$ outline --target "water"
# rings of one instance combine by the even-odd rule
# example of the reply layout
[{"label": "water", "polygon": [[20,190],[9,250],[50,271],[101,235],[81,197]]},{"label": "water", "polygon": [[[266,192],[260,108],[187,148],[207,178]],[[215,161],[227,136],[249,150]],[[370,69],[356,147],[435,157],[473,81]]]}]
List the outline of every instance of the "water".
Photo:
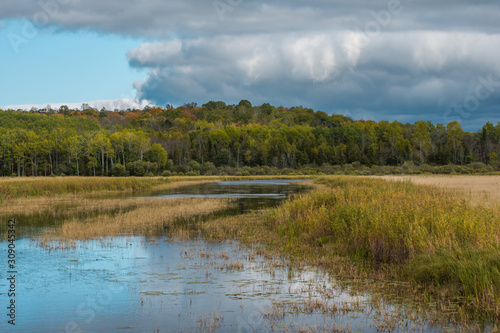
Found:
[{"label": "water", "polygon": [[[4,318],[0,324],[1,332],[112,332],[125,330],[135,332],[204,332],[216,327],[218,332],[262,332],[309,327],[325,328],[340,327],[357,331],[375,331],[380,324],[363,295],[352,296],[336,287],[325,274],[313,269],[302,272],[295,272],[282,262],[264,258],[231,242],[222,243],[208,243],[200,240],[186,241],[167,241],[160,237],[147,238],[135,236],[115,238],[81,244],[75,249],[52,252],[39,249],[27,239],[18,241],[17,307],[16,329],[8,327]],[[326,302],[331,309],[334,305],[342,311],[324,314],[323,310],[306,313],[304,309],[294,314],[291,308],[312,301]],[[0,298],[2,304],[7,304],[6,295],[2,294]],[[6,291],[7,283],[2,278],[1,289]],[[287,303],[290,308],[282,309]]]},{"label": "water", "polygon": [[240,213],[267,208],[275,206],[284,199],[293,194],[300,193],[307,191],[310,187],[299,184],[307,180],[298,180],[260,180],[238,181],[226,181],[186,186],[185,187],[159,191],[153,191],[139,195],[134,195],[134,197],[140,197],[164,199],[173,198],[228,198],[235,199],[235,206]]},{"label": "water", "polygon": [[[0,332],[240,332],[295,331],[301,327],[320,331],[338,329],[367,332],[375,332],[391,325],[391,319],[402,313],[390,305],[383,310],[374,310],[366,295],[352,295],[346,290],[341,290],[332,278],[312,267],[299,272],[291,268],[280,258],[264,258],[255,250],[243,249],[233,242],[213,243],[200,240],[170,241],[163,237],[128,236],[110,238],[88,242],[80,242],[74,249],[51,251],[40,248],[29,237],[16,240],[16,327],[7,324],[7,308],[10,298],[6,292],[9,288],[4,263],[0,275]],[[139,196],[165,198],[181,196],[227,196],[237,199],[237,213],[272,206],[292,193],[303,191],[305,187],[289,181],[227,182],[187,187],[160,193],[146,192]],[[431,328],[400,318],[399,323],[427,330]],[[0,242],[2,258],[7,259],[8,242]]]}]

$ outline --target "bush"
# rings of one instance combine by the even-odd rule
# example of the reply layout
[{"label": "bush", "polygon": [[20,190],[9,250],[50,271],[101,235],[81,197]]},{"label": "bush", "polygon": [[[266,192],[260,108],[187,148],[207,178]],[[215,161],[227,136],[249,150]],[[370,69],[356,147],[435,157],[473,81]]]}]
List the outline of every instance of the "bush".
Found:
[{"label": "bush", "polygon": [[489,172],[494,171],[494,168],[481,162],[475,162],[468,165],[466,166],[480,173],[485,173]]},{"label": "bush", "polygon": [[201,166],[197,161],[193,160],[188,163],[188,167],[191,168],[192,171],[197,171],[201,170]]},{"label": "bush", "polygon": [[419,170],[423,172],[424,173],[432,173],[433,167],[427,164],[423,164],[419,166]]},{"label": "bush", "polygon": [[202,166],[202,170],[203,174],[208,175],[212,175],[217,173],[217,170],[215,166],[212,162],[205,162]]},{"label": "bush", "polygon": [[454,173],[455,169],[455,165],[449,164],[450,165],[445,165],[437,167],[434,169],[434,173],[437,174],[450,174]]},{"label": "bush", "polygon": [[128,173],[126,169],[122,164],[118,163],[115,163],[111,169],[111,172],[112,176],[117,177],[123,177],[128,176]]},{"label": "bush", "polygon": [[460,174],[473,174],[474,172],[474,170],[470,168],[462,166],[457,166],[455,169],[455,173]]},{"label": "bush", "polygon": [[481,162],[473,162],[466,166],[468,167],[475,170],[480,170],[488,167],[487,165]]},{"label": "bush", "polygon": [[161,176],[166,177],[172,176],[172,172],[169,170],[164,171],[161,175]]},{"label": "bush", "polygon": [[146,175],[147,164],[146,162],[138,161],[134,161],[136,162],[129,163],[127,168],[131,176],[134,176],[141,177]]}]

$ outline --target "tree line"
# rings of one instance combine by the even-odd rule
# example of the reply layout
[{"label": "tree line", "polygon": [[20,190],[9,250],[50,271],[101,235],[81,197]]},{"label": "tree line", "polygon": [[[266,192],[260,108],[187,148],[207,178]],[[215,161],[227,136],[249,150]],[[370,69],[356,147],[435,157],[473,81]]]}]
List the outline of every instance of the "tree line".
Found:
[{"label": "tree line", "polygon": [[137,176],[178,173],[213,174],[229,168],[238,169],[266,167],[276,170],[299,170],[305,168],[319,168],[326,165],[355,165],[367,168],[398,165],[433,166],[455,165],[460,166],[481,163],[491,169],[499,169],[500,137],[500,122],[494,125],[488,121],[477,133],[465,132],[456,120],[444,125],[421,120],[412,124],[386,121],[356,120],[337,114],[329,115],[324,112],[302,107],[277,107],[266,104],[255,106],[243,99],[238,105],[228,105],[220,101],[210,101],[202,106],[192,103],[175,108],[171,106],[109,111],[104,109],[97,110],[83,104],[81,109],[73,109],[63,106],[56,111],[50,108],[28,111],[0,110],[0,175],[5,176],[28,176],[73,175],[88,176],[133,175]]}]

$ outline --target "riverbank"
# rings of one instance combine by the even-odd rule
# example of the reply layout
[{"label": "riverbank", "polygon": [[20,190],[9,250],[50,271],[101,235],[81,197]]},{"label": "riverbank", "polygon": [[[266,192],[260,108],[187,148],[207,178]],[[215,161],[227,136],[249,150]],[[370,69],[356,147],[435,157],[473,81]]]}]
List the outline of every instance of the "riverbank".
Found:
[{"label": "riverbank", "polygon": [[220,240],[228,238],[237,239],[248,245],[264,244],[268,251],[287,256],[292,264],[320,266],[341,281],[349,281],[349,288],[372,293],[393,301],[407,303],[419,313],[436,321],[449,321],[464,327],[473,322],[482,321],[497,323],[500,312],[500,247],[500,213],[497,207],[478,205],[467,198],[467,194],[405,182],[391,182],[379,179],[339,176],[330,176],[317,179],[314,191],[296,196],[275,209],[265,213],[256,213],[242,217],[232,217],[219,221],[208,221],[199,224],[197,228],[207,239]]}]

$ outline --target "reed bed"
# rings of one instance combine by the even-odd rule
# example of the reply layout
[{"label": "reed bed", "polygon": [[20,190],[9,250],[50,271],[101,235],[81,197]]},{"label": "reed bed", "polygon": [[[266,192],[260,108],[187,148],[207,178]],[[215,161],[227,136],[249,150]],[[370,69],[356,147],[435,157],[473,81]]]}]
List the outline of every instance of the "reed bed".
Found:
[{"label": "reed bed", "polygon": [[85,193],[101,191],[131,191],[144,190],[159,185],[172,182],[168,178],[156,177],[139,178],[133,177],[119,177],[115,178],[105,177],[52,177],[48,178],[38,177],[32,177],[28,178],[6,178],[0,179],[0,192],[1,204],[7,199],[60,195],[70,193]]},{"label": "reed bed", "polygon": [[302,243],[324,245],[332,245],[337,253],[345,255],[353,255],[377,261],[392,262],[403,262],[422,254],[432,254],[439,250],[452,250],[470,247],[478,249],[491,250],[498,248],[500,240],[499,215],[498,211],[472,205],[458,196],[432,188],[416,186],[410,183],[397,183],[366,179],[344,177],[346,178],[320,178],[318,182],[327,185],[325,189],[299,196],[273,212],[271,218],[287,247],[298,249]]},{"label": "reed bed", "polygon": [[347,177],[324,177],[318,179],[318,183],[325,185],[323,189],[299,196],[272,211],[268,217],[268,227],[279,234],[281,248],[292,255],[306,257],[339,256],[348,258],[366,269],[376,270],[384,266],[392,279],[410,281],[417,285],[422,285],[430,297],[458,298],[464,308],[491,315],[496,318],[500,313],[500,245],[500,212],[496,209],[476,205],[466,200],[460,195],[432,187],[415,185],[409,182],[387,182],[383,180]]},{"label": "reed bed", "polygon": [[[328,176],[317,179],[314,191],[292,197],[277,208],[269,211],[200,222],[194,227],[208,240],[236,239],[251,247],[263,244],[270,257],[277,254],[287,257],[293,267],[308,265],[320,266],[337,278],[340,285],[345,281],[348,288],[373,292],[382,295],[393,295],[396,301],[403,300],[433,322],[453,319],[455,324],[466,328],[472,318],[497,322],[500,315],[500,211],[494,207],[486,207],[473,202],[465,195],[444,190],[440,188],[413,184],[409,182],[393,182],[377,179],[343,176]],[[183,235],[187,235],[186,230],[182,229]]]},{"label": "reed bed", "polygon": [[[144,199],[129,199],[125,200],[117,198],[112,199],[119,194],[123,194],[123,191],[100,190],[89,193],[70,193],[11,198],[5,201],[0,205],[1,211],[0,216],[9,217],[16,215],[26,217],[43,215],[47,217],[52,217],[54,221],[68,218],[72,216],[92,213],[99,214],[107,213],[118,210],[130,209],[151,201]],[[211,181],[183,181],[179,181],[158,185],[150,188],[156,190],[167,190],[189,185],[193,185],[205,183]],[[130,187],[126,192],[134,191]]]},{"label": "reed bed", "polygon": [[[315,190],[291,198],[275,209],[238,216],[215,218],[214,214],[228,207],[229,200],[201,199],[134,199],[126,200],[93,198],[78,192],[17,199],[11,198],[5,207],[12,213],[33,211],[46,212],[60,205],[68,207],[68,219],[59,227],[45,233],[38,239],[39,245],[49,247],[75,243],[73,241],[127,234],[157,235],[166,233],[171,237],[188,238],[202,234],[206,240],[235,239],[262,252],[261,244],[265,246],[264,255],[285,257],[291,266],[315,265],[324,268],[350,289],[371,291],[379,295],[393,294],[417,307],[424,316],[437,321],[452,317],[462,327],[467,327],[469,318],[482,318],[497,323],[500,314],[500,209],[495,205],[478,205],[467,192],[447,191],[437,187],[413,184],[409,181],[393,182],[382,179],[341,176],[327,176],[316,179]],[[151,188],[185,185],[187,180],[197,182],[241,179],[242,177],[171,177],[170,182],[149,180]],[[423,305],[438,304],[430,310]],[[85,214],[94,211],[100,214]]]},{"label": "reed bed", "polygon": [[200,216],[212,213],[225,208],[228,204],[228,200],[222,199],[206,199],[202,200],[194,199],[139,199],[133,200],[128,204],[134,203],[138,208],[127,211],[120,211],[114,214],[105,214],[84,219],[76,217],[66,222],[59,227],[45,232],[37,239],[40,246],[49,247],[53,241],[59,242],[60,241],[87,240],[112,236],[137,234],[146,235],[162,235],[172,225],[176,223],[187,223],[195,220]]}]

